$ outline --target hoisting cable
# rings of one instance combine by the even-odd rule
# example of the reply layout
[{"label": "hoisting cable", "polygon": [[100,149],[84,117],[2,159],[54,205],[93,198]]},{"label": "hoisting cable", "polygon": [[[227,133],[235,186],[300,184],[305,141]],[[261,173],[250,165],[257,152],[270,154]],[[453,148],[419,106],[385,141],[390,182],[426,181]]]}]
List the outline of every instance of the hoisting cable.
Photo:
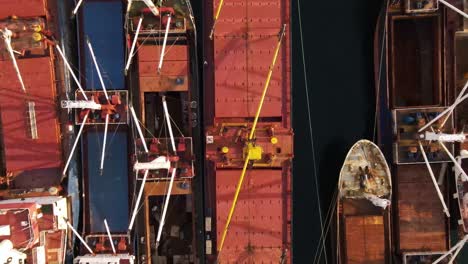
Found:
[{"label": "hoisting cable", "polygon": [[226,236],[227,234],[232,217],[235,210],[238,198],[246,172],[248,165],[250,162],[250,150],[253,146],[252,140],[253,140],[256,128],[257,123],[262,109],[265,98],[276,62],[285,33],[286,26],[285,23],[282,27],[278,37],[278,41],[276,47],[271,65],[270,64],[269,70],[263,90],[262,94],[250,133],[248,138],[247,149],[247,154],[244,163],[242,171],[237,185],[234,197],[222,235],[218,249],[218,259],[221,254]]},{"label": "hoisting cable", "polygon": [[[311,146],[312,154],[312,159],[314,176],[316,196],[317,200],[318,209],[322,238],[324,235],[324,228],[322,212],[320,195],[316,161],[313,134],[313,133],[310,104],[308,83],[307,78],[307,74],[305,60],[305,53],[303,36],[302,23],[301,9],[300,4],[300,0],[297,0],[299,24],[301,49],[304,79],[304,86],[306,94],[307,112],[308,116],[309,130]],[[326,247],[323,247],[325,252],[325,263],[328,263],[327,255],[326,251]],[[325,244],[325,240],[323,240],[322,244]]]}]

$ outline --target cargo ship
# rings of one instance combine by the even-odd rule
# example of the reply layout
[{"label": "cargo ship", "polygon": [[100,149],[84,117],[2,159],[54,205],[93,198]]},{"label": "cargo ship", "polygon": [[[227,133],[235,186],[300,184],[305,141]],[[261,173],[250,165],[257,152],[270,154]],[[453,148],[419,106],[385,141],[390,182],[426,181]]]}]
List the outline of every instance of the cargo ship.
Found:
[{"label": "cargo ship", "polygon": [[66,147],[61,144],[68,139],[66,132],[67,120],[58,110],[57,95],[66,93],[68,88],[63,70],[63,63],[57,55],[56,48],[61,40],[65,39],[63,32],[67,31],[67,24],[63,22],[66,6],[60,1],[21,1],[7,0],[2,2],[0,13],[0,62],[1,66],[0,81],[2,87],[0,91],[0,162],[1,187],[0,194],[0,261],[7,263],[65,263],[67,249],[71,249],[71,242],[68,231],[70,213],[65,184],[61,171],[63,164],[63,153]]},{"label": "cargo ship", "polygon": [[193,12],[189,0],[168,0],[159,2],[147,1],[129,1],[126,14],[127,56],[125,71],[132,94],[132,105],[131,109],[133,133],[132,169],[136,179],[133,195],[132,211],[128,231],[136,242],[136,256],[139,263],[204,263],[202,255],[204,244],[198,242],[204,226],[202,215],[203,201],[201,166],[203,156],[202,145],[199,139],[201,132],[199,117],[199,100],[200,88],[198,76],[198,67],[196,37],[197,35]]},{"label": "cargo ship", "polygon": [[[463,14],[459,1],[431,1],[406,0],[404,1],[385,1],[383,10],[380,16],[375,38],[375,69],[377,112],[377,140],[391,166],[393,189],[392,224],[392,255],[395,261],[406,263],[419,263],[425,261],[429,263],[448,263],[455,254],[454,250],[450,250],[450,217],[457,213],[450,211],[449,186],[453,184],[451,166],[459,168],[456,156],[465,137],[461,119],[460,110],[454,110],[453,104],[460,104],[459,100],[465,91],[460,92],[460,80],[454,81],[455,72],[460,70],[459,66],[455,66],[455,32],[460,30]],[[466,174],[458,170],[460,175]]]},{"label": "cargo ship", "polygon": [[76,135],[63,170],[66,174],[70,159],[81,149],[81,163],[77,165],[81,170],[79,181],[81,211],[73,215],[80,221],[79,229],[70,227],[76,237],[75,241],[76,249],[73,263],[135,263],[134,249],[131,238],[127,231],[129,220],[131,197],[131,177],[128,151],[130,144],[128,139],[130,132],[127,124],[131,121],[128,107],[130,98],[124,74],[125,48],[124,21],[123,16],[125,7],[122,1],[78,1],[75,7],[68,14],[68,19],[76,22],[78,66],[73,66],[71,62],[66,66],[77,90],[60,103],[64,111],[70,110]]},{"label": "cargo ship", "polygon": [[290,2],[285,0],[223,1],[204,0],[204,29],[203,33],[204,53],[204,100],[203,109],[205,152],[204,180],[205,184],[205,247],[206,263],[292,263],[291,254],[291,230],[292,216],[291,203],[292,185],[293,132],[291,125],[291,83]]},{"label": "cargo ship", "polygon": [[391,244],[391,209],[392,187],[390,170],[383,154],[375,144],[367,140],[361,140],[352,146],[346,157],[340,172],[338,188],[339,190],[337,212],[337,263],[392,263]]}]

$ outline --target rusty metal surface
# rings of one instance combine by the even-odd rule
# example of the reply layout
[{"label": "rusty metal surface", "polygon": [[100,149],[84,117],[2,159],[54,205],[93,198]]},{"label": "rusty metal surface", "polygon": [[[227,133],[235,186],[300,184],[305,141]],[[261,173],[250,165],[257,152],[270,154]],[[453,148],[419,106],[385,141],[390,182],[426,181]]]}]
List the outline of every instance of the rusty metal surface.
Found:
[{"label": "rusty metal surface", "polygon": [[[442,206],[424,164],[419,165],[399,165],[396,170],[398,201],[396,215],[398,222],[398,231],[399,251],[442,251],[446,250],[446,239],[447,235],[445,217]],[[439,175],[440,166],[432,164],[435,175]],[[441,186],[442,192],[445,188]]]},{"label": "rusty metal surface", "polygon": [[46,16],[46,0],[0,0],[0,19],[8,17],[13,15],[21,17],[29,17]]},{"label": "rusty metal surface", "polygon": [[[2,127],[2,134],[5,151],[5,156],[6,170],[13,172],[45,168],[56,168],[61,165],[60,134],[57,115],[56,111],[54,73],[50,57],[43,57],[39,58],[18,59],[18,64],[24,79],[27,92],[26,94],[22,91],[11,61],[0,61],[0,68],[3,70],[0,73],[0,107]],[[30,135],[30,126],[28,123],[27,106],[28,102],[35,102],[36,121],[38,134],[38,139],[32,139]]]},{"label": "rusty metal surface", "polygon": [[171,91],[188,91],[188,66],[189,62],[187,45],[176,45],[168,46],[166,52],[160,74],[157,69],[159,63],[162,46],[160,45],[141,45],[138,50],[138,71],[140,83],[140,93],[148,92]]},{"label": "rusty metal surface", "polygon": [[370,264],[376,264],[385,263],[385,233],[384,220],[382,216],[351,216],[345,218],[346,240],[346,263],[351,264],[365,263]]},{"label": "rusty metal surface", "polygon": [[[221,262],[256,263],[269,262],[273,260],[279,260],[283,249],[283,229],[286,224],[286,217],[283,212],[284,201],[283,196],[282,170],[252,170],[247,173],[245,181],[239,197],[238,203],[225,244],[225,248],[220,260]],[[218,238],[220,236],[226,222],[227,215],[231,205],[238,178],[240,174],[240,170],[218,170],[216,173],[216,184],[217,216],[216,226]]]},{"label": "rusty metal surface", "polygon": [[[385,158],[379,148],[372,142],[365,140],[359,140],[349,151],[340,172],[339,185],[340,197],[343,198],[366,199],[366,195],[370,194],[375,195],[381,198],[386,198],[391,200],[391,174]],[[364,175],[364,179],[360,177]]]}]

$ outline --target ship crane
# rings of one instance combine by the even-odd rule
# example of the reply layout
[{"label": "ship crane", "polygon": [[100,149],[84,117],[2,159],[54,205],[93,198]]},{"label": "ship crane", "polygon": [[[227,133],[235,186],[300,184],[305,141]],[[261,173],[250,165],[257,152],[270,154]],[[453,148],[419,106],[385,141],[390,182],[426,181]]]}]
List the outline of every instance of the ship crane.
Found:
[{"label": "ship crane", "polygon": [[[173,13],[173,11],[171,8],[165,15],[167,16],[166,27],[163,42],[163,46],[161,51],[160,58],[158,66],[158,70],[157,68],[159,75],[161,72],[162,66],[164,58],[167,42],[169,30],[170,30],[171,21]],[[161,15],[161,23],[163,22],[163,18]]]},{"label": "ship crane", "polygon": [[448,251],[432,263],[432,264],[436,264],[441,262],[444,259],[452,254],[453,254],[450,259],[448,263],[448,264],[452,264],[463,247],[468,240],[468,234],[466,235],[465,235],[463,239],[458,242]]},{"label": "ship crane", "polygon": [[[103,80],[101,72],[97,63],[96,57],[93,50],[92,46],[89,40],[90,39],[86,39],[87,45],[89,50],[95,67],[104,93],[106,99],[108,104],[110,104],[110,100]],[[110,111],[106,111],[105,122],[104,138],[101,158],[100,169],[101,175],[102,173],[104,164],[104,160],[106,145],[109,120]]]},{"label": "ship crane", "polygon": [[[155,16],[158,16],[160,13],[159,9],[157,8],[151,0],[143,0],[143,1],[145,4]],[[133,2],[133,0],[128,0],[127,3],[127,8],[126,12],[128,13],[130,10],[131,6]]]},{"label": "ship crane", "polygon": [[[133,227],[134,222],[137,214],[139,210],[139,206],[147,178],[149,171],[147,168],[144,173],[144,175],[137,198],[131,218],[128,229],[128,233],[130,233]],[[138,133],[144,148],[145,152],[145,153],[149,153],[149,151],[144,137],[138,120],[134,109],[133,106],[129,106],[130,111],[136,128],[137,128]],[[136,173],[138,176],[138,171]]]},{"label": "ship crane", "polygon": [[[127,75],[127,73],[130,67],[132,59],[134,55],[134,52],[138,37],[141,27],[142,22],[143,20],[143,16],[141,16],[139,20],[132,45],[130,51],[128,55],[127,61],[125,69],[125,75]],[[129,4],[131,3],[129,0]],[[127,12],[128,14],[128,9]]]},{"label": "ship crane", "polygon": [[[163,46],[161,51],[160,58],[158,66],[158,73],[161,73],[161,70],[164,58],[167,41],[171,23],[172,17],[175,14],[173,8],[166,8],[162,7],[158,10],[150,0],[144,0],[145,3],[154,16],[159,16],[162,24],[163,24],[163,14],[166,18],[167,16],[165,32],[163,42]],[[132,59],[136,52],[134,52],[138,38],[140,32],[143,19],[143,14],[139,20],[137,26],[134,37],[127,60],[124,72],[127,74],[131,64]],[[127,13],[129,12],[131,7],[132,1],[129,1],[127,7]]]},{"label": "ship crane", "polygon": [[[447,134],[441,132],[456,107],[468,97],[465,93],[468,88],[468,81],[465,85],[453,104],[443,111],[433,119],[428,122],[418,130],[419,134],[418,144],[429,173],[430,175],[439,198],[443,206],[446,216],[450,217],[449,211],[437,182],[429,160],[423,146],[422,141],[431,142],[437,142],[453,163],[455,167],[461,174],[464,180],[468,182],[468,176],[461,166],[446,146],[445,143],[454,143],[456,142],[461,143],[466,141],[466,135],[463,133]],[[440,124],[436,131],[431,125],[440,119]],[[432,131],[427,131],[428,127]]]},{"label": "ship crane", "polygon": [[[458,142],[460,143],[466,141],[466,137],[463,133],[459,134],[446,134],[441,132],[443,128],[453,113],[454,109],[460,104],[468,98],[468,93],[465,92],[468,88],[468,81],[467,81],[453,104],[439,114],[434,118],[428,122],[418,130],[419,135],[418,144],[428,170],[439,198],[443,206],[445,214],[450,217],[448,209],[435,177],[422,143],[423,140],[429,143],[433,141],[438,142],[441,147],[454,164],[455,168],[460,172],[464,180],[468,180],[468,176],[467,175],[455,158],[447,148],[444,143],[453,143]],[[468,14],[462,11],[444,0],[437,0],[442,4],[443,4],[448,8],[452,10],[466,18],[468,18]],[[431,126],[437,121],[439,121],[438,132]],[[431,131],[427,131],[429,127]]]},{"label": "ship crane", "polygon": [[97,110],[101,110],[102,106],[102,105],[97,103],[93,100],[88,101],[84,100],[62,100],[61,103],[61,107],[65,109],[84,109]]},{"label": "ship crane", "polygon": [[84,0],[79,0],[76,5],[74,9],[73,8],[72,17],[73,17],[77,14],[78,10],[81,5],[83,1]]},{"label": "ship crane", "polygon": [[134,165],[134,169],[135,171],[146,170],[155,170],[164,169],[169,170],[171,166],[170,160],[166,157],[164,156],[160,156],[149,162],[139,162],[137,161]]},{"label": "ship crane", "polygon": [[[133,211],[128,229],[128,233],[132,230],[135,219],[138,212],[139,206],[148,174],[150,169],[166,169],[171,172],[171,175],[168,189],[164,203],[163,211],[161,216],[160,223],[156,239],[156,247],[159,244],[163,229],[173,187],[173,185],[177,171],[175,167],[171,167],[169,157],[161,156],[150,162],[142,163],[137,161],[134,166],[137,174],[140,169],[144,169],[145,171]],[[168,111],[167,104],[165,96],[162,97],[163,108],[168,129],[171,143],[171,147],[173,154],[177,157],[177,151],[171,123],[171,118]],[[130,110],[136,127],[146,153],[149,153],[149,151],[140,126],[135,112],[132,106],[130,106]]]},{"label": "ship crane", "polygon": [[63,170],[62,174],[65,175],[80,138],[83,130],[88,120],[91,110],[101,110],[101,114],[105,119],[105,124],[103,145],[100,164],[100,173],[103,173],[104,162],[107,139],[108,130],[110,115],[116,111],[115,105],[120,104],[120,98],[117,96],[113,96],[109,97],[107,90],[90,41],[87,38],[86,42],[94,64],[103,92],[105,96],[106,104],[102,104],[93,96],[89,100],[78,79],[74,73],[60,48],[56,45],[58,51],[63,60],[66,67],[72,76],[85,100],[63,100],[61,103],[62,108],[67,109],[85,109],[83,118],[78,132]]},{"label": "ship crane", "polygon": [[6,28],[2,30],[0,28],[0,33],[1,33],[8,51],[14,67],[23,92],[27,92],[23,81],[22,76],[20,71],[14,54],[15,52],[12,47],[11,43],[11,39],[14,33],[7,28]]}]

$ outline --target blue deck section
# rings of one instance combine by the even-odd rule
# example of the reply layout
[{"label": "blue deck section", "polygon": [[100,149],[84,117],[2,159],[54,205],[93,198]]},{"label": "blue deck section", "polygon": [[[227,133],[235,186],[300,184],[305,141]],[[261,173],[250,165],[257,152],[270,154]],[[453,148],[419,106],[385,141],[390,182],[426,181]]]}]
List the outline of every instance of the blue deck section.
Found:
[{"label": "blue deck section", "polygon": [[[84,155],[83,174],[86,178],[87,184],[86,194],[89,202],[89,209],[85,215],[89,222],[90,232],[95,233],[105,232],[103,220],[107,219],[111,232],[127,232],[129,219],[128,194],[128,157],[127,152],[128,141],[127,132],[115,132],[111,125],[109,130],[103,174],[101,175],[99,170],[104,133],[100,131],[94,131],[94,127],[89,127],[88,132],[84,134],[82,139]],[[98,90],[102,89],[93,61],[86,43],[86,37],[90,40],[107,89],[112,90],[125,90],[124,64],[125,56],[124,50],[123,7],[122,1],[114,0],[112,1],[87,1],[82,5],[81,26],[80,52],[84,57],[83,65],[85,72],[87,90]]]},{"label": "blue deck section", "polygon": [[84,141],[86,145],[83,149],[87,152],[86,163],[87,173],[89,209],[90,229],[91,233],[105,232],[103,221],[105,217],[107,219],[111,232],[126,232],[128,227],[129,218],[128,197],[128,191],[127,132],[113,132],[111,128],[109,131],[105,157],[103,174],[101,176],[99,171],[103,137],[103,133],[89,131],[86,135]]},{"label": "blue deck section", "polygon": [[102,89],[94,64],[86,43],[86,36],[90,40],[106,86],[108,90],[114,89],[121,90],[125,88],[124,70],[125,56],[124,52],[123,11],[122,1],[87,1],[83,6],[82,26],[83,36],[82,42],[85,59],[86,88],[98,90]]}]

